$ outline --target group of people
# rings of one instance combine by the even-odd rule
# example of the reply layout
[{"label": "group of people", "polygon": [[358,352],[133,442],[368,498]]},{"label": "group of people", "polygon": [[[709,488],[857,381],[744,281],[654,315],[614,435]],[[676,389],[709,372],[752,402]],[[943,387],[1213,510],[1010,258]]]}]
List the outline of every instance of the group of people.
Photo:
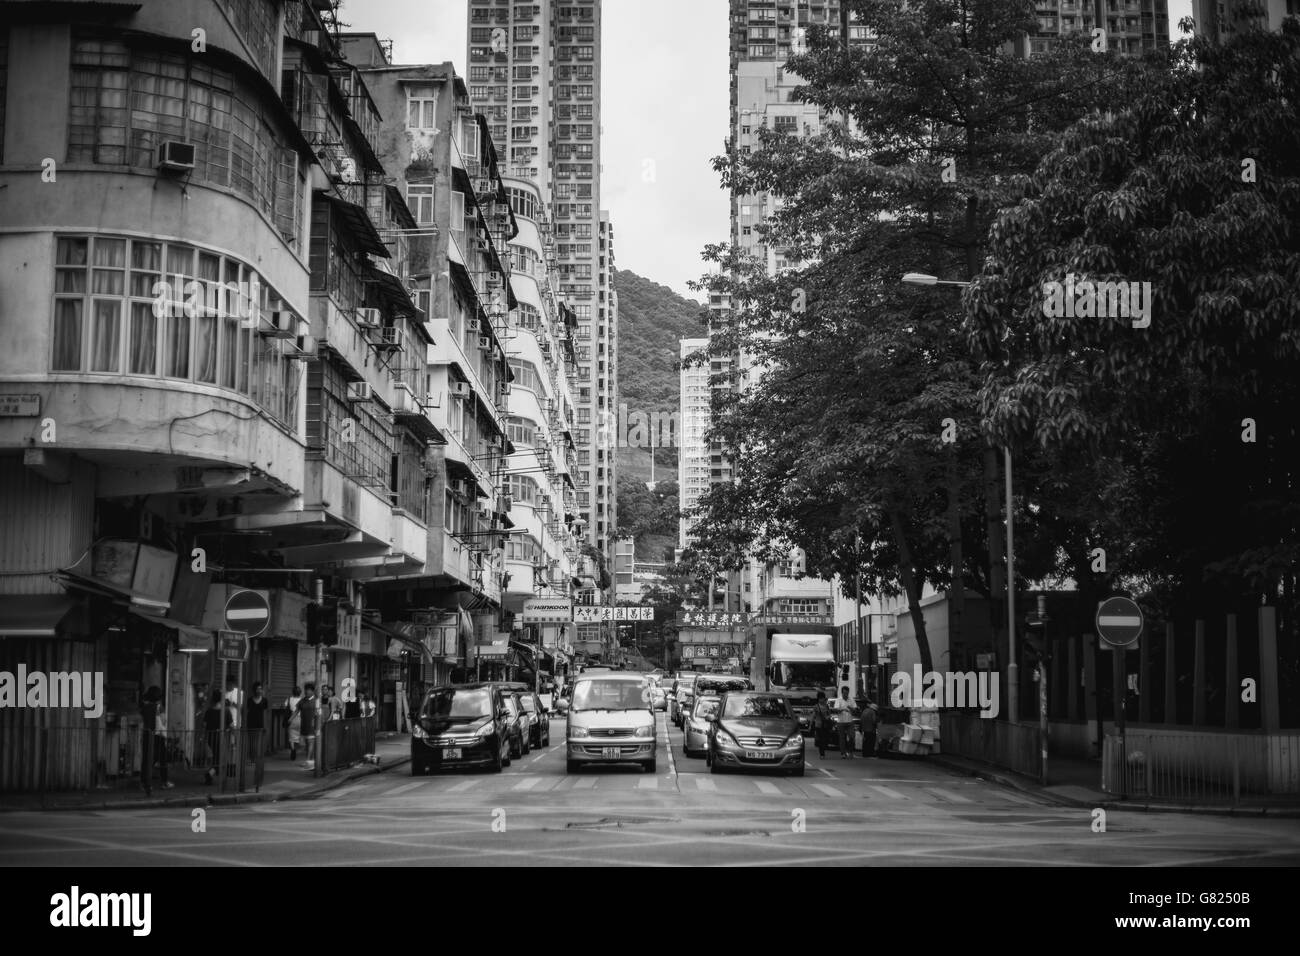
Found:
[{"label": "group of people", "polygon": [[301,687],[295,685],[292,693],[285,701],[284,725],[289,732],[290,760],[296,762],[299,747],[303,747],[305,758],[304,769],[311,771],[315,769],[319,728],[322,723],[337,719],[351,719],[375,716],[378,707],[366,691],[356,695],[351,692],[354,684],[351,678],[345,678],[343,697],[336,696],[331,685],[322,685],[318,698],[315,683],[308,682]]},{"label": "group of people", "polygon": [[868,701],[861,709],[861,715],[856,721],[854,715],[855,707],[849,696],[849,687],[840,687],[840,697],[830,701],[825,693],[819,691],[812,717],[814,735],[820,758],[825,758],[832,732],[838,733],[838,748],[842,759],[852,759],[856,751],[856,735],[860,726],[863,737],[862,750],[864,757],[874,757],[876,749],[878,710],[876,703]]},{"label": "group of people", "polygon": [[[254,760],[253,747],[261,746],[265,755],[270,755],[269,715],[270,705],[261,682],[254,683],[247,697],[233,677],[228,679],[224,696],[214,690],[198,715],[203,732],[195,748],[194,761],[197,766],[207,765],[204,782],[211,785],[219,772],[218,762],[224,746],[227,777],[235,775],[238,736],[241,729],[246,731],[245,740],[251,742],[245,760]],[[303,747],[306,754],[305,769],[315,770],[316,742],[320,723],[327,720],[374,716],[377,708],[370,694],[354,694],[355,680],[345,678],[343,697],[335,695],[332,686],[323,685],[318,699],[314,683],[293,687],[293,693],[285,700],[283,723],[289,733],[291,761],[296,761],[299,747]],[[140,777],[145,795],[153,795],[153,767],[157,766],[158,786],[170,790],[175,784],[168,779],[169,748],[164,696],[160,687],[153,685],[143,693],[139,710],[142,723]]]}]

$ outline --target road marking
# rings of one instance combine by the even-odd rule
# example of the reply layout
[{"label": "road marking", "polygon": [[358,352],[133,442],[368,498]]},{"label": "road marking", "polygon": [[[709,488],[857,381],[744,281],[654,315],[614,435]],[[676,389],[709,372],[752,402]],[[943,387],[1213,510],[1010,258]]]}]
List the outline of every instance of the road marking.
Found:
[{"label": "road marking", "polygon": [[540,782],[542,778],[538,776],[528,776],[521,779],[512,789],[516,791],[524,791],[533,789]]},{"label": "road marking", "polygon": [[868,788],[874,790],[891,799],[905,799],[904,794],[891,788],[882,786],[871,786]]},{"label": "road marking", "polygon": [[829,777],[834,778],[834,774],[824,768],[818,767],[813,769],[815,769]]},{"label": "road marking", "polygon": [[353,784],[353,785],[334,790],[324,795],[324,799],[336,799],[342,796],[351,794],[363,788],[361,784]]},{"label": "road marking", "polygon": [[1021,805],[1039,807],[1038,803],[1028,798],[1020,795],[1003,792],[1000,795],[1002,799]]},{"label": "road marking", "polygon": [[650,776],[640,778],[637,783],[636,789],[643,790],[657,790],[659,782],[657,777]]},{"label": "road marking", "polygon": [[479,778],[462,780],[448,788],[448,792],[464,792],[476,787],[480,782]]},{"label": "road marking", "polygon": [[535,763],[542,759],[547,755],[545,752],[541,752],[530,760],[530,764]]},{"label": "road marking", "polygon": [[405,784],[397,787],[384,793],[383,796],[388,797],[396,796],[401,794],[421,787],[425,785],[425,781],[417,780],[417,781]]},{"label": "road marking", "polygon": [[927,792],[945,801],[957,803],[965,803],[969,804],[975,802],[970,799],[940,788],[925,788]]},{"label": "road marking", "polygon": [[769,794],[780,794],[781,792],[779,787],[768,781],[753,781],[755,785],[762,793]]},{"label": "road marking", "polygon": [[704,792],[717,792],[718,789],[715,781],[707,777],[699,776],[696,780],[697,789]]},{"label": "road marking", "polygon": [[814,783],[810,786],[831,797],[843,797],[846,795],[839,790],[829,785],[820,783]]},{"label": "road marking", "polygon": [[594,789],[596,784],[596,777],[576,777],[574,781],[572,789]]}]

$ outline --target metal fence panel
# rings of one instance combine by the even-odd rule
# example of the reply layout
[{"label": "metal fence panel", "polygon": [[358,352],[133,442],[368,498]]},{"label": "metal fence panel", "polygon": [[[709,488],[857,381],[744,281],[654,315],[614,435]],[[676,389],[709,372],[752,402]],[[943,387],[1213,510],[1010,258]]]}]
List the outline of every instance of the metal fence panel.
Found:
[{"label": "metal fence panel", "polygon": [[1191,732],[1136,729],[1127,731],[1124,740],[1114,734],[1105,736],[1103,748],[1103,791],[1127,797],[1151,797],[1178,801],[1215,803],[1239,801],[1243,796],[1265,796],[1300,793],[1300,735]]},{"label": "metal fence panel", "polygon": [[942,712],[940,718],[940,738],[943,752],[977,760],[1030,776],[1039,777],[1041,770],[1038,725],[1015,724],[958,712]]}]

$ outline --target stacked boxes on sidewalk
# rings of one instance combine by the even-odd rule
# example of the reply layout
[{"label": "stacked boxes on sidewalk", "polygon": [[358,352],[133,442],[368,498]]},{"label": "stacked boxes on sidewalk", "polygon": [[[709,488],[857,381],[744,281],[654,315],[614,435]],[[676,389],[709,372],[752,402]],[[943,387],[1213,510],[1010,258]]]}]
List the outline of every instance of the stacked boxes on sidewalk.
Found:
[{"label": "stacked boxes on sidewalk", "polygon": [[909,713],[909,721],[904,726],[898,749],[900,753],[911,755],[927,755],[940,752],[940,731],[939,710],[935,708],[912,708]]}]

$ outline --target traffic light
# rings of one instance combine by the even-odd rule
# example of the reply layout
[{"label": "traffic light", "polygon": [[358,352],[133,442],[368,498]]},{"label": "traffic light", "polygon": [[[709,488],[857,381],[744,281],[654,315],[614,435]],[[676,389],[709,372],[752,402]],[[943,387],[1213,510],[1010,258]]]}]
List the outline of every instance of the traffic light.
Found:
[{"label": "traffic light", "polygon": [[1041,633],[1031,633],[1023,639],[1022,644],[1023,663],[1025,667],[1033,668],[1038,666],[1040,662],[1046,663],[1047,659],[1044,638]]},{"label": "traffic light", "polygon": [[325,645],[332,646],[338,643],[337,613],[338,609],[337,599],[327,599],[322,603],[310,602],[306,608],[306,619],[307,641],[308,645]]},{"label": "traffic light", "polygon": [[307,642],[310,645],[321,645],[321,635],[320,631],[322,615],[322,609],[320,604],[313,602],[308,604],[305,609]]}]

